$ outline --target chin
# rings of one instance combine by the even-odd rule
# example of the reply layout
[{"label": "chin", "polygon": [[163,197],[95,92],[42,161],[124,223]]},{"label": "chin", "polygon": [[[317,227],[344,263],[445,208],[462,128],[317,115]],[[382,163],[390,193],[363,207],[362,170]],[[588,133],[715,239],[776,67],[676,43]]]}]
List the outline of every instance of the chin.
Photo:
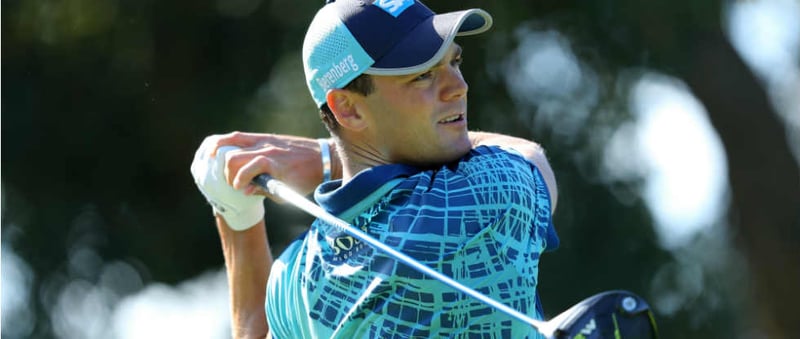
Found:
[{"label": "chin", "polygon": [[472,148],[471,143],[467,137],[465,139],[453,144],[447,151],[447,155],[442,158],[448,158],[444,163],[449,163],[458,160],[469,153]]}]

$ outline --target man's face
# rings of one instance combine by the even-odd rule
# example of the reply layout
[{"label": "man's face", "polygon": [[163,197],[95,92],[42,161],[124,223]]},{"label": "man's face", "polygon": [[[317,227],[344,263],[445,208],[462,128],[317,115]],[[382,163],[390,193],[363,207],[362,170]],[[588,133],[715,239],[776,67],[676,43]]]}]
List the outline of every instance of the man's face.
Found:
[{"label": "man's face", "polygon": [[394,76],[371,76],[375,90],[362,101],[362,107],[369,124],[369,134],[376,149],[389,163],[401,163],[422,166],[437,165],[456,160],[467,153],[471,147],[467,127],[467,96],[468,86],[462,76],[459,68],[461,61],[461,47],[453,42],[447,53],[439,63],[426,71],[410,75]]}]

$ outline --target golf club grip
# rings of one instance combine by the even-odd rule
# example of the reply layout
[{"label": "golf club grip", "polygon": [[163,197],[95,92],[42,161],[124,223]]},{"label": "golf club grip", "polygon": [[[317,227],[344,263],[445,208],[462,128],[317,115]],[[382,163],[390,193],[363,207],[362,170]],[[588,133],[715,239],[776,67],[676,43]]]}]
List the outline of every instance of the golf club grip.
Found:
[{"label": "golf club grip", "polygon": [[496,309],[512,317],[528,324],[547,336],[551,337],[553,332],[546,322],[532,318],[471,288],[466,286],[443,274],[430,268],[405,254],[386,245],[346,222],[334,216],[301,195],[282,182],[265,173],[254,178],[253,182],[274,196],[282,199],[303,210],[313,216],[327,223],[337,227],[351,236],[363,242],[418,271],[431,277]]},{"label": "golf club grip", "polygon": [[260,187],[266,191],[273,195],[275,195],[275,193],[271,191],[268,185],[270,181],[275,180],[273,177],[268,174],[260,174],[253,179],[253,183]]}]

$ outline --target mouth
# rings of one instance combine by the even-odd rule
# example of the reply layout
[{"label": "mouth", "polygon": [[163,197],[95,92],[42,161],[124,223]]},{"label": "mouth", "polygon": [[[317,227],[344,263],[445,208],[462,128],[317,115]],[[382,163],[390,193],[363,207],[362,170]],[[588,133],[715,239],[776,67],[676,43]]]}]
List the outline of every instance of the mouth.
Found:
[{"label": "mouth", "polygon": [[457,113],[459,114],[450,115],[438,121],[439,124],[447,124],[460,122],[464,120],[465,118],[465,114],[463,113]]}]

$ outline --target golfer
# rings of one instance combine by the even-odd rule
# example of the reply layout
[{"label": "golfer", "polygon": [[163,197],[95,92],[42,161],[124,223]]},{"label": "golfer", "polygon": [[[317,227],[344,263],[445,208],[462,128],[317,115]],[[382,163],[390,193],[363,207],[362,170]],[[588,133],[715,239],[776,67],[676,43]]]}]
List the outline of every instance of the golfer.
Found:
[{"label": "golfer", "polygon": [[543,318],[537,287],[540,255],[559,246],[551,220],[558,196],[554,176],[539,144],[505,135],[467,131],[467,85],[461,73],[462,49],[453,38],[487,31],[493,22],[491,16],[479,8],[437,15],[417,0],[339,0],[322,6],[309,26],[303,46],[303,59],[307,85],[332,138],[318,140],[294,136],[237,132],[207,137],[198,149],[191,169],[196,183],[213,208],[223,248],[230,288],[233,337],[318,338],[427,338],[432,337],[539,338],[534,328],[412,269],[318,219],[273,262],[267,238],[262,194],[251,182],[255,176],[266,172],[304,194],[314,192],[314,198],[321,207],[385,244],[454,279],[537,320]]}]

